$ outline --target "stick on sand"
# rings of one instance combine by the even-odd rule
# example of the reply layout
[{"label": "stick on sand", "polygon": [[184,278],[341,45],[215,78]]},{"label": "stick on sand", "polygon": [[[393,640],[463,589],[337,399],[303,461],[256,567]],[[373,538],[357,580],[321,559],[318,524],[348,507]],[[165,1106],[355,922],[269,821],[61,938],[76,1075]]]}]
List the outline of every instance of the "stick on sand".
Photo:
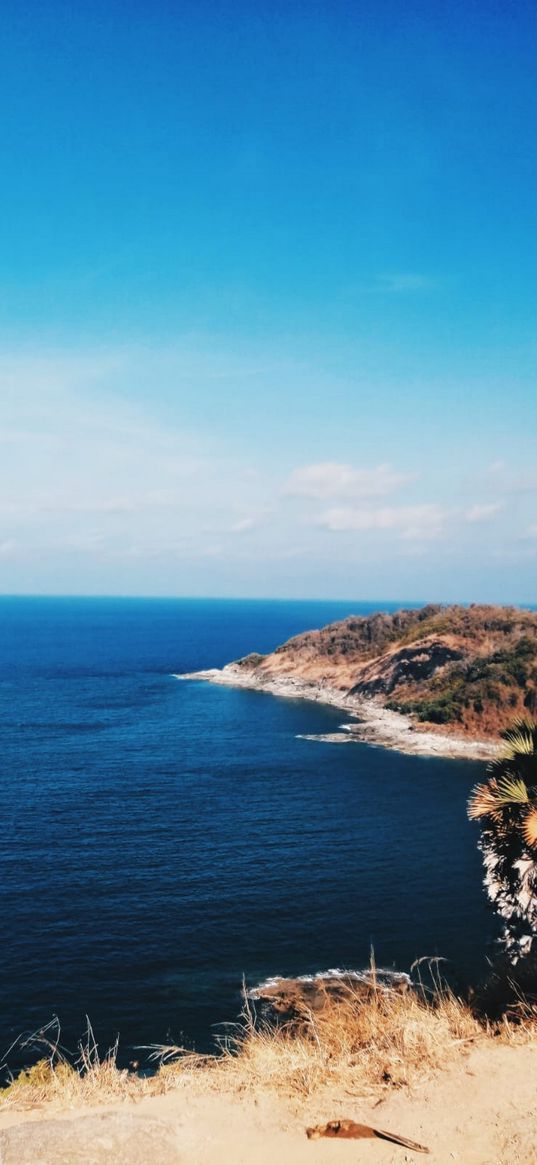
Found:
[{"label": "stick on sand", "polygon": [[351,1120],[344,1119],[329,1122],[325,1125],[306,1128],[307,1139],[317,1139],[323,1137],[338,1137],[342,1139],[356,1139],[377,1138],[386,1140],[417,1152],[428,1153],[430,1149],[397,1134],[377,1129],[367,1125],[357,1123]]}]

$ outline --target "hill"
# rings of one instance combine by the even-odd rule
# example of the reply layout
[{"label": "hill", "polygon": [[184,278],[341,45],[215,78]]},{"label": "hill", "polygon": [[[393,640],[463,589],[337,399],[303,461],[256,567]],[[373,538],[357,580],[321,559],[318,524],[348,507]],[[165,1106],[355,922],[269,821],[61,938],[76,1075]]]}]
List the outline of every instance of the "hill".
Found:
[{"label": "hill", "polygon": [[252,654],[223,669],[255,686],[266,687],[277,681],[293,680],[318,689],[328,688],[350,699],[373,700],[384,708],[411,716],[416,726],[423,725],[475,739],[498,740],[502,731],[519,715],[537,712],[537,612],[489,605],[453,606],[429,605],[419,609],[352,617],[292,638],[267,656]]}]

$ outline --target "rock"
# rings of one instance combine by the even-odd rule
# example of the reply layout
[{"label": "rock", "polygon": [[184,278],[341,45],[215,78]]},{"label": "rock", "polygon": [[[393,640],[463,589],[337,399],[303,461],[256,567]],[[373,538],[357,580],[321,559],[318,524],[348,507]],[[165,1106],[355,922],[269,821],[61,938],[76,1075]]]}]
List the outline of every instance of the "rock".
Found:
[{"label": "rock", "polygon": [[238,670],[247,670],[245,671],[255,670],[265,660],[266,656],[256,652],[252,652],[245,656],[238,659],[228,666]]},{"label": "rock", "polygon": [[152,1162],[162,1165],[180,1165],[182,1160],[176,1126],[164,1121],[139,1115],[103,1111],[102,1113],[64,1120],[29,1121],[10,1127],[0,1133],[0,1165],[148,1165]]},{"label": "rock", "polygon": [[431,679],[439,669],[445,668],[447,664],[458,662],[463,659],[462,651],[453,648],[440,641],[432,641],[416,647],[406,647],[379,662],[376,666],[372,665],[371,671],[380,670],[368,680],[366,670],[364,676],[356,686],[351,690],[351,694],[362,694],[368,696],[390,693],[401,684],[409,684]]},{"label": "rock", "polygon": [[309,1012],[322,1010],[329,1004],[351,1000],[367,1002],[375,990],[405,992],[410,989],[410,978],[404,973],[380,971],[374,984],[368,972],[343,972],[337,973],[324,973],[302,978],[278,978],[261,985],[250,992],[250,997],[257,1002],[264,1017],[277,1022],[302,1022]]}]

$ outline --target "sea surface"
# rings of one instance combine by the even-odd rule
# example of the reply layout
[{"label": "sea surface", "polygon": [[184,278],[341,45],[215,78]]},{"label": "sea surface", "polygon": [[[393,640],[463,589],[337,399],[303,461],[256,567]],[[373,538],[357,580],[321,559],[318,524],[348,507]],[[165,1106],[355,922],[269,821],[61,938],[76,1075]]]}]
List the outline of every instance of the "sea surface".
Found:
[{"label": "sea surface", "polygon": [[420,956],[442,956],[461,983],[482,973],[494,926],[482,889],[475,828],[466,821],[465,805],[470,786],[484,772],[481,764],[406,756],[358,743],[333,744],[299,738],[333,731],[348,715],[317,704],[174,678],[174,674],[220,665],[252,650],[268,651],[294,634],[349,614],[394,609],[400,604],[181,600],[0,598],[0,878],[3,929],[0,970],[0,1062],[11,1041],[59,1016],[64,1044],[73,1048],[89,1017],[103,1046],[120,1034],[123,1061],[140,1056],[136,1046],[172,1040],[206,1050],[239,1011],[242,979],[251,987],[267,977],[313,973],[330,967],[363,968],[373,945],[378,965],[406,970]]}]

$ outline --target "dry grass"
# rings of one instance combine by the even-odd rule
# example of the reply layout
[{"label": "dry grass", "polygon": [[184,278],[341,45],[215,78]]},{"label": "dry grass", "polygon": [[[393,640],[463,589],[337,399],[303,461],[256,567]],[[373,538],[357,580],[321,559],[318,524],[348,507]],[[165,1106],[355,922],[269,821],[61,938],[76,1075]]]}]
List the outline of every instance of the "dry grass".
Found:
[{"label": "dry grass", "polygon": [[439,984],[431,995],[424,988],[404,993],[374,987],[365,1001],[363,993],[349,988],[342,1000],[326,996],[325,1005],[314,1012],[306,1009],[292,1025],[278,1026],[257,1022],[246,998],[242,1019],[221,1042],[220,1050],[212,1056],[199,1056],[177,1047],[153,1047],[150,1058],[159,1064],[154,1075],[145,1078],[116,1066],[116,1047],[100,1060],[90,1027],[73,1065],[59,1048],[59,1032],[45,1034],[47,1054],[36,1064],[18,1075],[1,1095],[0,1104],[26,1108],[52,1101],[64,1106],[107,1103],[116,1098],[133,1098],[167,1092],[188,1083],[200,1090],[235,1092],[273,1092],[286,1097],[305,1098],[336,1087],[342,1095],[366,1095],[414,1084],[453,1061],[477,1042],[493,1039],[526,1044],[537,1037],[537,1016],[534,1008],[521,1004],[516,1014],[493,1025],[475,1018],[469,1006]]},{"label": "dry grass", "polygon": [[60,1023],[55,1019],[42,1030],[16,1042],[19,1052],[27,1048],[42,1054],[39,1060],[19,1073],[0,1094],[0,1107],[32,1108],[47,1103],[57,1102],[60,1107],[68,1107],[106,1103],[114,1099],[130,1097],[134,1099],[148,1093],[150,1082],[127,1070],[117,1068],[117,1044],[101,1058],[88,1020],[85,1038],[80,1042],[76,1056],[70,1058],[60,1044]]},{"label": "dry grass", "polygon": [[[324,1007],[312,1011],[303,1009],[298,1023],[279,1027],[255,1022],[249,1006],[245,1006],[242,1022],[219,1056],[204,1065],[208,1080],[213,1086],[247,1090],[272,1090],[281,1095],[307,1096],[334,1085],[343,1090],[364,1093],[384,1087],[397,1087],[413,1083],[419,1077],[442,1066],[466,1044],[488,1037],[488,1029],[475,1018],[467,1006],[446,990],[429,998],[423,991],[403,993],[379,988],[372,990],[367,1001],[361,991],[348,988],[343,998],[336,1001],[327,994]],[[191,1071],[187,1056],[161,1065],[160,1076],[168,1083],[185,1071]]]}]

